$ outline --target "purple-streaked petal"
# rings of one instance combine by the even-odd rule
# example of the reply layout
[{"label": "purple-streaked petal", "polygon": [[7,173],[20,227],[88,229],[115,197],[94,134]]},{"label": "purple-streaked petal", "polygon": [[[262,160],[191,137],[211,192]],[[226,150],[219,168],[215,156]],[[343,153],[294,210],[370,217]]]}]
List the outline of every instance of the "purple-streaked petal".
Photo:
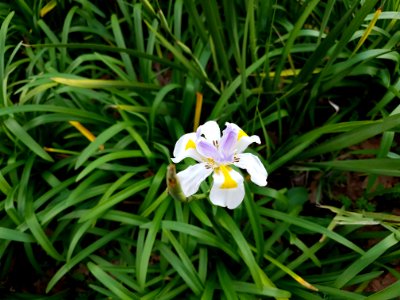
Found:
[{"label": "purple-streaked petal", "polygon": [[215,161],[219,160],[219,153],[217,149],[213,143],[203,138],[200,138],[196,143],[196,148],[199,153],[204,157],[207,158],[212,159]]},{"label": "purple-streaked petal", "polygon": [[194,194],[198,191],[200,184],[214,171],[210,168],[207,168],[205,163],[199,163],[188,167],[182,171],[177,174],[182,190],[186,197],[188,197]]},{"label": "purple-streaked petal", "polygon": [[215,205],[232,209],[238,207],[244,198],[245,190],[244,192],[243,177],[238,172],[229,167],[222,166],[214,172],[213,177],[213,185],[210,192],[210,201]]},{"label": "purple-streaked petal", "polygon": [[190,157],[200,162],[203,161],[203,160],[201,156],[196,149],[196,133],[189,133],[184,135],[178,140],[176,144],[173,152],[174,158],[172,158],[173,163],[178,163],[185,158]]},{"label": "purple-streaked petal", "polygon": [[264,166],[258,157],[250,153],[242,153],[237,155],[237,157],[239,161],[234,163],[234,165],[240,168],[245,169],[246,169],[250,176],[250,179],[256,184],[260,186],[264,186],[267,185],[267,177],[268,175],[266,170]]},{"label": "purple-streaked petal", "polygon": [[222,137],[220,142],[219,149],[221,153],[226,161],[232,161],[234,152],[235,152],[238,139],[238,131],[233,127],[228,124],[226,128],[227,129],[224,129]]},{"label": "purple-streaked petal", "polygon": [[228,123],[227,121],[226,125],[228,129],[228,126],[237,132],[237,137],[236,152],[238,153],[242,153],[250,144],[255,142],[255,143],[259,144],[261,143],[260,139],[257,135],[249,136],[248,136],[246,132],[241,129],[240,127],[233,123]]},{"label": "purple-streaked petal", "polygon": [[220,129],[216,121],[209,121],[204,124],[198,127],[197,131],[196,132],[198,138],[199,138],[203,135],[207,140],[211,142],[215,141],[219,141],[221,137],[221,134]]}]

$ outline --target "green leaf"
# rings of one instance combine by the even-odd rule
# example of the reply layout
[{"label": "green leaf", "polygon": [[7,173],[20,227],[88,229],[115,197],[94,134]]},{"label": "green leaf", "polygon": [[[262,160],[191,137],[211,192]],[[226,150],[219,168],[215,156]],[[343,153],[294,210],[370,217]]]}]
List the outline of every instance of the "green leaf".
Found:
[{"label": "green leaf", "polygon": [[8,28],[13,17],[15,13],[16,12],[10,12],[7,16],[2,22],[2,24],[0,30],[0,96],[1,98],[0,107],[5,107],[9,105],[8,100],[7,91],[6,87],[7,87],[6,69],[5,62],[6,44],[7,34]]},{"label": "green leaf", "polygon": [[130,228],[126,227],[122,227],[112,231],[106,234],[99,239],[94,242],[87,247],[83,249],[73,257],[56,272],[49,282],[46,289],[47,294],[55,285],[66,273],[83,260],[87,258],[91,254],[105,245],[109,242],[114,240],[118,237],[126,232]]},{"label": "green leaf", "polygon": [[366,253],[359,247],[352,242],[337,233],[330,230],[320,225],[304,219],[300,217],[290,216],[288,214],[280,212],[279,211],[265,208],[260,208],[261,215],[267,216],[272,218],[281,220],[288,223],[304,228],[311,231],[315,233],[317,232],[327,236],[328,237],[343,245],[360,254]]},{"label": "green leaf", "polygon": [[336,279],[333,285],[338,288],[342,288],[352,279],[364,269],[369,265],[373,263],[381,256],[390,248],[397,244],[399,241],[395,234],[392,233],[385,238],[366,252],[358,259],[353,262],[346,270],[342,271],[340,276]]},{"label": "green leaf", "polygon": [[45,160],[52,162],[54,161],[50,155],[29,135],[17,121],[13,118],[8,118],[8,119],[4,121],[4,124],[16,138],[16,140],[17,140],[21,141],[24,145],[37,155]]},{"label": "green leaf", "polygon": [[233,281],[229,275],[227,270],[225,266],[221,263],[217,263],[217,271],[219,282],[224,293],[226,298],[234,300],[235,299],[239,299],[234,288],[231,288],[234,286]]},{"label": "green leaf", "polygon": [[91,156],[97,151],[101,145],[105,144],[108,140],[112,138],[121,131],[127,128],[133,124],[126,122],[119,122],[121,123],[117,123],[103,131],[102,133],[97,136],[95,140],[88,145],[77,158],[75,166],[75,170],[76,169],[83,165],[89,158]]},{"label": "green leaf", "polygon": [[31,243],[36,241],[33,237],[32,235],[16,230],[3,227],[0,227],[0,239],[2,239],[12,241],[16,241],[20,242]]},{"label": "green leaf", "polygon": [[[127,158],[130,158],[143,157],[143,155],[142,151],[136,150],[127,150],[123,151],[118,151],[111,153],[106,154],[100,157],[94,161],[88,164],[79,174],[76,179],[76,181],[79,181],[88,174],[95,169],[100,167],[108,162],[115,160]],[[143,171],[145,171],[149,168],[146,166],[138,166],[137,169],[138,172]]]},{"label": "green leaf", "polygon": [[376,159],[368,159],[348,160],[338,161],[340,160],[323,162],[311,163],[306,164],[311,166],[327,168],[331,168],[339,170],[372,174],[387,176],[393,176],[400,177],[400,159],[380,158]]},{"label": "green leaf", "polygon": [[138,283],[142,288],[145,286],[149,265],[149,261],[158,232],[161,226],[161,220],[165,213],[168,207],[170,200],[168,201],[164,201],[160,206],[156,212],[154,217],[150,224],[150,228],[149,229],[142,248],[137,247],[137,256],[136,265],[137,271],[136,275]]},{"label": "green leaf", "polygon": [[89,261],[87,265],[89,270],[93,275],[95,277],[105,286],[111,291],[119,298],[117,299],[126,300],[139,299],[139,297],[138,297],[127,289],[120,283],[116,281],[113,277],[106,273],[102,268],[95,264]]},{"label": "green leaf", "polygon": [[241,257],[247,266],[252,276],[254,281],[259,288],[266,286],[275,288],[274,284],[269,279],[265,273],[261,270],[257,263],[247,242],[242,233],[239,229],[236,224],[233,220],[225,211],[219,210],[219,214],[215,217],[221,224],[231,235],[236,244],[239,249]]},{"label": "green leaf", "polygon": [[199,227],[189,224],[179,222],[175,221],[170,221],[166,220],[162,222],[162,228],[165,229],[181,232],[192,236],[196,238],[198,242],[203,244],[208,245],[219,248],[232,258],[237,261],[239,260],[238,255],[231,247],[230,244],[226,243],[226,242],[210,232]]},{"label": "green leaf", "polygon": [[[160,251],[162,256],[169,262],[174,269],[185,282],[192,290],[194,294],[198,295],[202,292],[203,288],[202,284],[190,260],[186,254],[183,249],[179,244],[177,240],[174,240],[174,246],[177,251],[178,249],[179,257],[171,251],[171,250],[168,246],[161,242],[157,243],[157,247]],[[173,237],[169,234],[169,238]],[[166,231],[164,233],[168,234]]]},{"label": "green leaf", "polygon": [[304,151],[300,157],[305,158],[333,151],[342,149],[361,142],[367,139],[384,132],[392,129],[395,127],[400,125],[400,113],[383,119],[375,122],[371,124],[360,127],[335,137],[330,140],[307,151]]},{"label": "green leaf", "polygon": [[99,217],[112,207],[119,203],[136,194],[150,185],[151,178],[147,178],[136,182],[130,186],[115,194],[105,201],[100,203],[91,209],[79,219],[79,223],[85,222],[89,220],[95,221]]},{"label": "green leaf", "polygon": [[[64,261],[65,259],[55,248],[53,244],[49,239],[46,234],[44,230],[39,223],[35,213],[33,209],[33,200],[29,198],[26,202],[25,211],[25,220],[28,227],[32,234],[43,249],[47,254],[53,258],[58,261]],[[28,197],[31,198],[32,196]]]}]

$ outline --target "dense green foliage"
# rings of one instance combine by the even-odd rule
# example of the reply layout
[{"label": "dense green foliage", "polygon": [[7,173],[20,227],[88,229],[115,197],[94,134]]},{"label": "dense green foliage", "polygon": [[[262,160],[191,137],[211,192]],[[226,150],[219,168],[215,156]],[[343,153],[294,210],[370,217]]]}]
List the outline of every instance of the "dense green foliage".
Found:
[{"label": "dense green foliage", "polygon": [[[0,292],[3,298],[37,299],[38,295],[52,299],[111,298],[116,299],[258,299],[270,297],[278,299],[392,299],[400,296],[400,281],[373,289],[371,283],[383,276],[400,279],[398,264],[400,256],[398,221],[389,204],[399,193],[396,177],[400,176],[399,140],[400,110],[399,46],[400,42],[400,0],[303,0],[221,0],[132,1],[124,0],[15,0],[0,2],[0,266]],[[269,172],[269,185],[262,188],[247,181],[245,201],[234,211],[212,206],[208,199],[185,203],[176,202],[166,192],[165,176],[175,142],[183,133],[193,131],[197,92],[204,94],[201,121],[235,122],[249,133],[259,135],[264,143],[249,150],[260,157]],[[356,199],[340,189],[349,174],[359,174],[364,185]],[[97,138],[90,142],[78,129],[85,128]],[[373,138],[377,146],[372,148],[359,146]],[[210,181],[201,185],[202,192],[208,193]],[[193,162],[188,160],[176,167],[180,170]],[[382,177],[390,178],[392,184],[383,186]]]}]

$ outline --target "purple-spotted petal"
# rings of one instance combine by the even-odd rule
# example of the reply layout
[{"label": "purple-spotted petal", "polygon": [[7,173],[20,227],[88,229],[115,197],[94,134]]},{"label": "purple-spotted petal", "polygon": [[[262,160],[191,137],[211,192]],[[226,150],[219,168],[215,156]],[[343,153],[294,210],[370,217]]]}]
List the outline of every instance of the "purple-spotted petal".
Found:
[{"label": "purple-spotted petal", "polygon": [[237,155],[237,157],[239,161],[234,163],[234,165],[240,168],[245,169],[246,169],[250,176],[250,179],[256,184],[260,186],[264,186],[267,185],[267,177],[268,175],[266,170],[264,166],[258,157],[250,153],[242,153]]},{"label": "purple-spotted petal", "polygon": [[228,167],[224,166],[225,170],[218,170],[214,172],[213,177],[213,184],[212,188],[210,192],[210,201],[215,205],[232,209],[236,208],[240,205],[244,198],[245,190],[244,192],[243,178],[238,172]]},{"label": "purple-spotted petal", "polygon": [[211,168],[207,168],[205,163],[199,163],[188,167],[182,171],[177,174],[182,190],[186,197],[188,197],[194,194],[198,191],[200,184],[211,174],[213,170]]},{"label": "purple-spotted petal", "polygon": [[178,140],[176,144],[173,152],[174,158],[171,159],[174,163],[178,163],[185,158],[190,157],[198,161],[202,161],[202,157],[201,156],[196,149],[196,133],[189,133],[184,135]]},{"label": "purple-spotted petal", "polygon": [[215,121],[209,121],[204,124],[198,127],[198,128],[196,132],[198,139],[199,137],[204,136],[207,140],[211,142],[215,141],[219,141],[221,137],[220,129],[218,125]]}]

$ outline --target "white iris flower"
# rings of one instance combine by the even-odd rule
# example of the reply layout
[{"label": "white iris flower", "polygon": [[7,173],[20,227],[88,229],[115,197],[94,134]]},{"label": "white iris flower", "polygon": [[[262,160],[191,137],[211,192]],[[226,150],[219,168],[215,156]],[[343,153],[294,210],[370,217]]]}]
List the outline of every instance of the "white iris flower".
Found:
[{"label": "white iris flower", "polygon": [[184,195],[188,197],[194,194],[198,191],[200,185],[211,173],[213,177],[213,183],[210,194],[210,199],[213,204],[231,209],[238,207],[242,201],[245,193],[242,175],[231,167],[232,165],[247,170],[253,182],[261,187],[267,185],[267,172],[265,168],[258,157],[252,154],[242,152],[253,142],[260,144],[261,142],[259,137],[255,135],[249,136],[239,127],[235,124],[231,123],[226,123],[226,127],[221,134],[218,124],[214,121],[208,121],[203,125],[199,126],[196,132],[185,134],[176,142],[172,160],[175,164],[188,157],[195,159],[198,163],[189,167],[177,174]]}]

